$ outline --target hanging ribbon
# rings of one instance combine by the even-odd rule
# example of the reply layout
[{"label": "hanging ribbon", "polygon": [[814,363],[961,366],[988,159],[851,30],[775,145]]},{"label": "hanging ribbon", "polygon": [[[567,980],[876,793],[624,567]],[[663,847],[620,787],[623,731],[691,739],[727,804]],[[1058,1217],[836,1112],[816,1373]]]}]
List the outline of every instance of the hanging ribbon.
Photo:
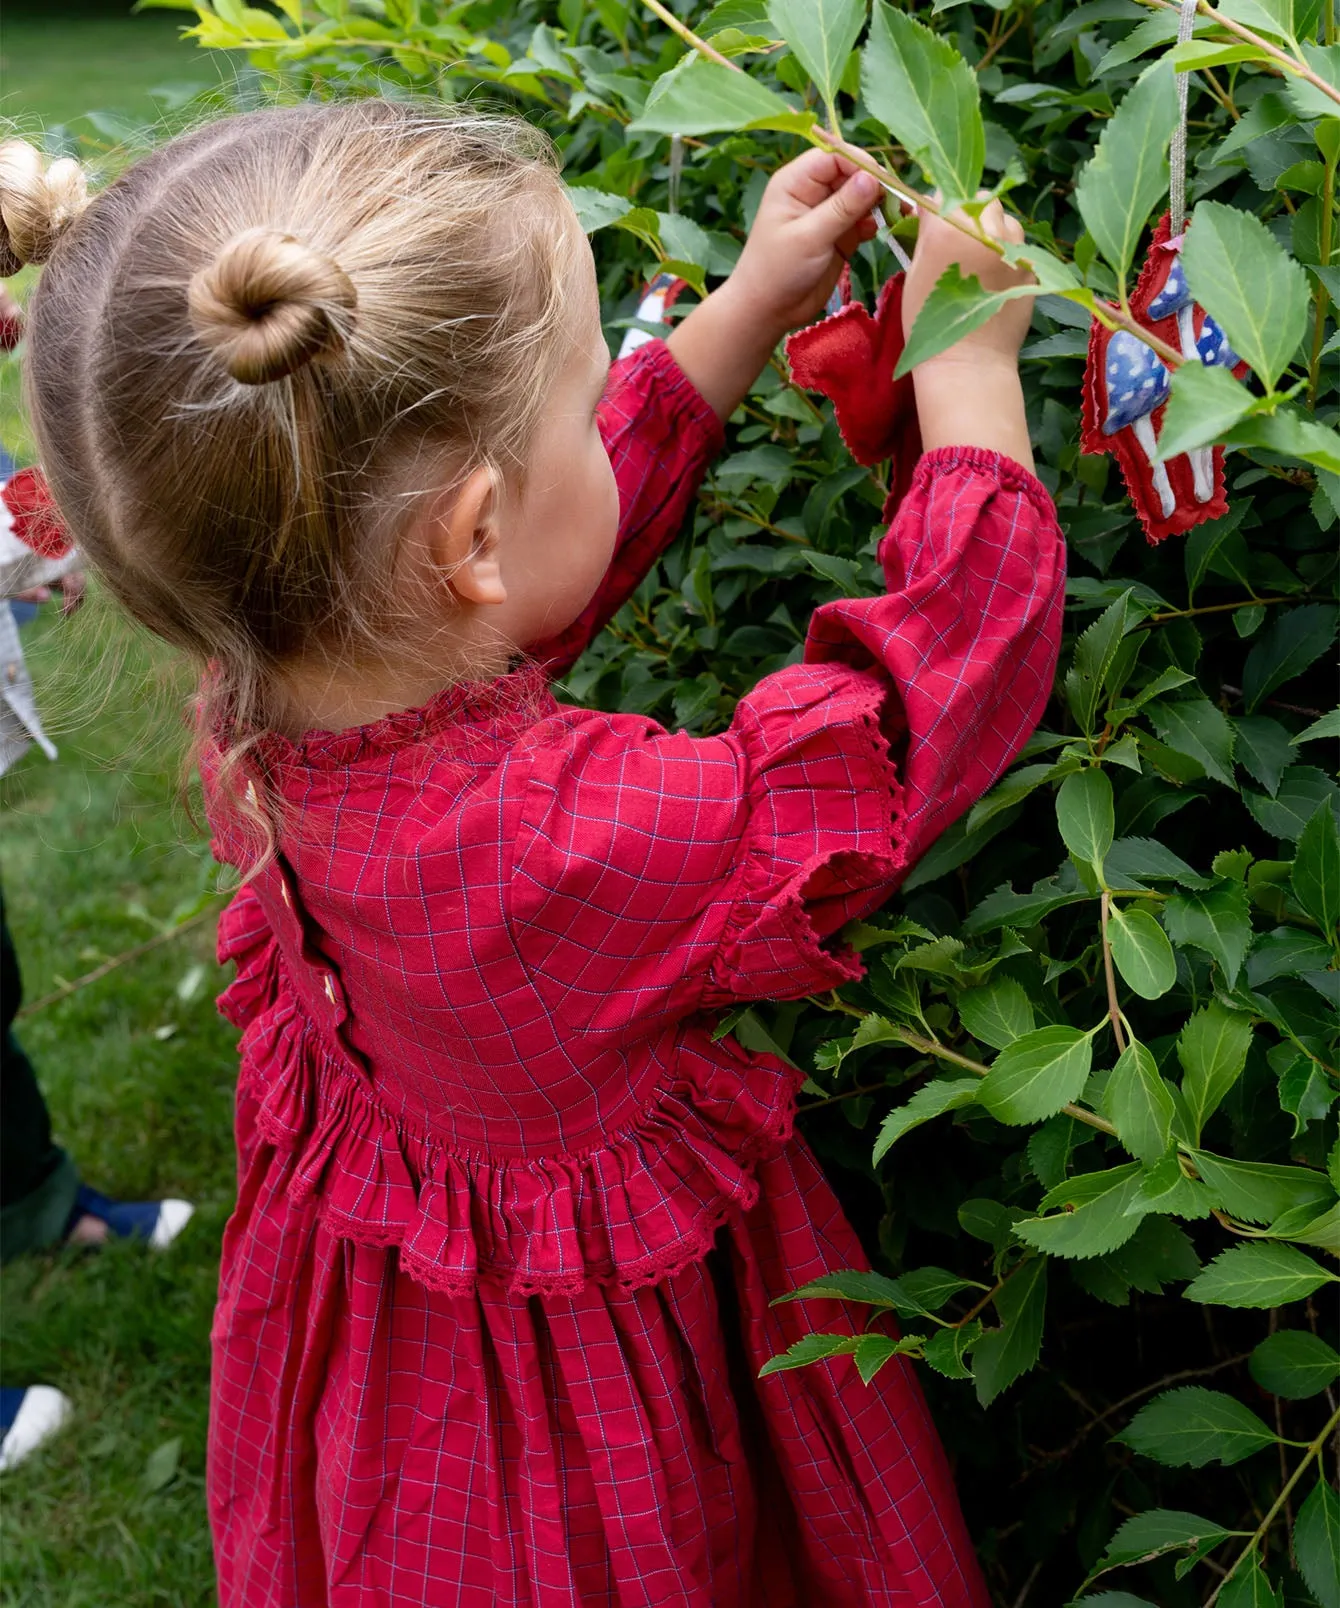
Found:
[{"label": "hanging ribbon", "polygon": [[[1178,72],[1176,78],[1178,115],[1170,146],[1170,194],[1169,225],[1170,235],[1176,237],[1182,234],[1185,221],[1187,135],[1189,72]],[[1177,37],[1178,46],[1189,42],[1192,36],[1199,0],[1181,0]]]}]

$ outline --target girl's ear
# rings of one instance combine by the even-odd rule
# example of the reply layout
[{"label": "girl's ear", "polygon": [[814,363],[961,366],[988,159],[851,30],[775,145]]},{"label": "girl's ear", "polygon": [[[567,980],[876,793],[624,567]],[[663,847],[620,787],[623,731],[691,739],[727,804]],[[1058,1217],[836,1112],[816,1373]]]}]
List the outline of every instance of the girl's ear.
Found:
[{"label": "girl's ear", "polygon": [[478,605],[498,605],[508,599],[499,564],[499,524],[500,500],[496,474],[488,466],[481,466],[472,471],[456,489],[452,503],[438,514],[427,534],[431,557],[439,573],[459,602]]}]

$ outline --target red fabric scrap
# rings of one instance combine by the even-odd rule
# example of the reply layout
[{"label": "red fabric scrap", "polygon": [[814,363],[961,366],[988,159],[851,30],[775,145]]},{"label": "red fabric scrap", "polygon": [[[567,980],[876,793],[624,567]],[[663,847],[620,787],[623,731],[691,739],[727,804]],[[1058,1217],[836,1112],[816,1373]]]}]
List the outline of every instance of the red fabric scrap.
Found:
[{"label": "red fabric scrap", "polygon": [[41,469],[27,468],[17,472],[0,487],[0,497],[11,518],[11,529],[16,536],[42,558],[50,560],[64,558],[72,549],[72,545]]},{"label": "red fabric scrap", "polygon": [[794,383],[806,389],[818,391],[834,403],[838,427],[853,458],[863,466],[890,460],[890,495],[883,514],[887,521],[908,489],[922,451],[911,375],[895,379],[895,370],[905,344],[901,310],[904,274],[891,276],[880,292],[873,317],[860,300],[848,300],[838,311],[790,335],[785,345]]}]

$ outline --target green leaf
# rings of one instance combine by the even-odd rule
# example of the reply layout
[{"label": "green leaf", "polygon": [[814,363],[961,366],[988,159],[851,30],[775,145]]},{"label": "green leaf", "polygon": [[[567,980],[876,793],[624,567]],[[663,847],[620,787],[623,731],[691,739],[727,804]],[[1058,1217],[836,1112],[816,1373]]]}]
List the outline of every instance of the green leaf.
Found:
[{"label": "green leaf", "polygon": [[1183,1171],[1179,1154],[1174,1151],[1143,1172],[1139,1193],[1131,1209],[1139,1213],[1154,1213],[1192,1219],[1206,1217],[1219,1204],[1211,1192],[1202,1182],[1187,1177]]},{"label": "green leaf", "polygon": [[1009,300],[1033,293],[1032,286],[1021,291],[987,292],[975,276],[964,276],[955,262],[945,270],[918,313],[912,330],[895,369],[895,378],[902,377],[919,364],[945,350],[984,324]]},{"label": "green leaf", "polygon": [[1175,1104],[1170,1087],[1160,1075],[1155,1058],[1145,1045],[1133,1040],[1119,1058],[1106,1084],[1103,1097],[1104,1107],[1126,1149],[1139,1160],[1153,1164],[1168,1151]]},{"label": "green leaf", "polygon": [[1141,75],[1103,128],[1095,152],[1076,181],[1074,198],[1087,229],[1105,259],[1123,283],[1130,268],[1148,217],[1167,190],[1169,173],[1167,153],[1177,116],[1172,67],[1161,61]]},{"label": "green leaf", "polygon": [[1183,1293],[1186,1298],[1203,1303],[1243,1308],[1273,1308],[1304,1298],[1335,1278],[1314,1260],[1296,1247],[1283,1244],[1260,1242],[1236,1246],[1218,1255]]},{"label": "green leaf", "polygon": [[853,1355],[862,1383],[869,1384],[882,1367],[895,1356],[914,1350],[920,1351],[922,1337],[914,1336],[896,1340],[885,1334],[873,1333],[863,1335],[857,1344]]},{"label": "green leaf", "polygon": [[[1254,989],[1281,976],[1297,976],[1324,969],[1331,962],[1332,952],[1329,944],[1317,934],[1297,927],[1278,927],[1256,938],[1247,966],[1248,985]],[[1288,862],[1265,862],[1288,871]]]},{"label": "green leaf", "polygon": [[769,1359],[759,1370],[759,1378],[780,1372],[805,1366],[811,1363],[842,1355],[854,1355],[861,1337],[852,1335],[809,1334],[796,1341],[783,1353]]},{"label": "green leaf", "polygon": [[1293,1531],[1293,1550],[1300,1572],[1321,1608],[1340,1608],[1340,1498],[1324,1474],[1309,1494],[1298,1514]]},{"label": "green leaf", "polygon": [[1117,1529],[1094,1572],[1095,1576],[1108,1570],[1150,1560],[1170,1552],[1216,1544],[1234,1532],[1192,1513],[1176,1510],[1156,1509],[1132,1516]]},{"label": "green leaf", "polygon": [[985,158],[985,136],[976,75],[951,44],[884,0],[875,0],[871,28],[861,59],[861,91],[868,109],[921,166],[949,205],[973,199],[980,184]]},{"label": "green leaf", "polygon": [[626,197],[583,185],[567,185],[565,190],[584,232],[589,235],[603,228],[616,224],[635,209],[633,202]]},{"label": "green leaf", "polygon": [[1295,1118],[1294,1137],[1304,1132],[1311,1122],[1324,1120],[1339,1092],[1331,1081],[1308,1056],[1298,1053],[1280,1078],[1278,1091],[1281,1110]]},{"label": "green leaf", "polygon": [[1270,1335],[1255,1348],[1249,1361],[1249,1368],[1255,1382],[1268,1392],[1291,1400],[1304,1399],[1319,1394],[1340,1378],[1340,1354],[1317,1335],[1298,1329],[1281,1329]]},{"label": "green leaf", "polygon": [[1232,769],[1234,746],[1234,732],[1223,712],[1206,698],[1201,697],[1173,703],[1160,700],[1148,704],[1147,711],[1160,737],[1169,747],[1196,760],[1208,775],[1230,787],[1235,785]]},{"label": "green leaf", "polygon": [[1271,1237],[1323,1249],[1333,1257],[1340,1258],[1340,1201],[1319,1215],[1310,1216],[1311,1207],[1291,1210],[1269,1227]]},{"label": "green leaf", "polygon": [[1336,1195],[1324,1173],[1307,1168],[1236,1160],[1193,1149],[1191,1156],[1202,1179],[1232,1215],[1248,1222],[1268,1224],[1290,1211],[1305,1209],[1310,1216],[1319,1213],[1334,1203]]},{"label": "green leaf", "polygon": [[146,1492],[153,1493],[163,1489],[173,1480],[178,1471],[183,1439],[175,1437],[158,1446],[147,1459],[142,1477],[142,1483]]},{"label": "green leaf", "polygon": [[1266,831],[1277,838],[1296,842],[1322,801],[1330,802],[1333,811],[1340,811],[1340,788],[1322,771],[1312,766],[1291,766],[1284,774],[1275,797],[1271,798],[1245,792],[1244,800],[1252,814]]},{"label": "green leaf", "polygon": [[974,1319],[969,1323],[940,1330],[925,1343],[923,1358],[926,1364],[944,1377],[958,1379],[971,1377],[971,1371],[966,1359],[981,1337],[983,1330],[980,1320]]},{"label": "green leaf", "polygon": [[983,1332],[973,1351],[973,1370],[978,1400],[984,1406],[988,1405],[1022,1374],[1034,1366],[1040,1353],[1046,1306],[1046,1260],[1035,1258],[1025,1262],[1008,1278],[996,1297],[995,1306],[1001,1322],[1000,1327]]},{"label": "green leaf", "polygon": [[872,1157],[872,1164],[877,1164],[900,1137],[914,1128],[949,1111],[959,1109],[978,1100],[983,1084],[974,1078],[932,1081],[914,1093],[909,1100],[886,1116],[881,1126]]},{"label": "green leaf", "polygon": [[1252,1557],[1249,1563],[1239,1567],[1226,1583],[1217,1600],[1221,1608],[1282,1608],[1281,1601],[1256,1558]]},{"label": "green leaf", "polygon": [[1164,462],[1179,455],[1217,442],[1250,411],[1254,400],[1252,394],[1226,368],[1205,366],[1197,362],[1188,362],[1173,371],[1170,396],[1158,437],[1158,456]]},{"label": "green leaf", "polygon": [[[1016,1235],[1026,1243],[1047,1254],[1084,1260],[1119,1249],[1138,1231],[1141,1212],[1142,1169],[1132,1164],[1089,1176],[1099,1191],[1072,1208],[1049,1215],[1020,1220],[1013,1225]],[[1044,1199],[1044,1207],[1050,1202],[1051,1196]]]},{"label": "green leaf", "polygon": [[768,0],[768,19],[790,47],[828,104],[835,101],[845,68],[865,21],[866,0]]},{"label": "green leaf", "polygon": [[1229,989],[1234,986],[1251,940],[1252,933],[1248,899],[1245,887],[1225,880],[1212,890],[1180,892],[1170,895],[1164,906],[1163,917],[1168,934],[1178,945],[1189,945],[1202,949],[1219,963]]},{"label": "green leaf", "polygon": [[1076,644],[1072,669],[1066,674],[1065,685],[1068,702],[1081,730],[1086,734],[1093,733],[1096,713],[1110,672],[1126,631],[1131,593],[1129,589],[1112,604],[1080,636]]},{"label": "green leaf", "polygon": [[1123,837],[1115,841],[1105,860],[1105,871],[1112,889],[1142,889],[1146,883],[1171,880],[1191,888],[1202,889],[1211,887],[1216,879],[1199,874],[1183,859],[1157,840],[1143,837]]},{"label": "green leaf", "polygon": [[[1320,117],[1335,118],[1340,115],[1340,105],[1313,84],[1300,78],[1291,76],[1288,81],[1287,93],[1296,111],[1307,120]],[[1340,89],[1340,45],[1321,46],[1304,42],[1302,49],[1309,67],[1333,88]]]},{"label": "green leaf", "polygon": [[1057,888],[1055,877],[1038,883],[1029,893],[1016,893],[1007,883],[996,889],[973,910],[964,924],[964,932],[969,935],[977,935],[1005,925],[1020,929],[1028,929],[1058,909],[1086,901],[1095,896],[1084,892],[1061,891]]},{"label": "green leaf", "polygon": [[1324,934],[1333,934],[1340,919],[1340,830],[1328,801],[1319,805],[1298,839],[1291,877],[1291,886],[1300,904],[1320,925]]},{"label": "green leaf", "polygon": [[1231,506],[1226,514],[1217,520],[1206,522],[1189,533],[1184,550],[1184,560],[1189,602],[1194,602],[1194,595],[1220,548],[1229,537],[1237,533],[1250,506],[1246,501],[1239,501]]},{"label": "green leaf", "polygon": [[1293,38],[1294,22],[1294,0],[1221,0],[1219,10],[1226,16],[1268,36],[1289,40]]},{"label": "green leaf", "polygon": [[1251,414],[1222,437],[1227,445],[1239,447],[1260,447],[1299,459],[1332,474],[1340,474],[1340,433],[1286,404],[1272,413],[1260,412]]},{"label": "green leaf", "polygon": [[1305,332],[1310,297],[1306,271],[1284,251],[1264,224],[1252,214],[1210,200],[1197,204],[1182,252],[1187,280],[1199,303],[1216,319],[1234,348],[1270,391],[1295,355]]},{"label": "green leaf", "polygon": [[995,817],[1030,795],[1038,787],[1058,774],[1058,766],[1053,763],[1043,763],[1021,766],[1007,773],[995,787],[973,807],[968,816],[968,831],[975,833]]},{"label": "green leaf", "polygon": [[1025,1034],[1001,1051],[978,1088],[978,1101],[1000,1121],[1011,1125],[1044,1120],[1078,1097],[1089,1075],[1092,1057],[1092,1037],[1068,1026],[1048,1026]]},{"label": "green leaf", "polygon": [[1273,796],[1277,791],[1284,772],[1295,759],[1287,732],[1276,720],[1260,716],[1245,716],[1234,719],[1232,723],[1236,735],[1235,754],[1238,763]]},{"label": "green leaf", "polygon": [[1251,1018],[1230,1010],[1215,1001],[1194,1014],[1187,1022],[1177,1042],[1177,1053],[1184,1071],[1182,1091],[1192,1123],[1193,1138],[1197,1139],[1205,1123],[1240,1077],[1245,1065],[1253,1030]]},{"label": "green leaf", "polygon": [[1294,745],[1315,740],[1340,738],[1340,707],[1313,722],[1301,732],[1290,740]]},{"label": "green leaf", "polygon": [[1335,639],[1340,610],[1329,604],[1309,604],[1280,613],[1270,628],[1249,652],[1243,672],[1243,698],[1250,714],[1275,688],[1299,675],[1329,648]]},{"label": "green leaf", "polygon": [[1058,791],[1056,805],[1058,827],[1068,850],[1075,858],[1094,866],[1099,872],[1114,835],[1114,808],[1112,786],[1106,774],[1098,767],[1090,767],[1066,777]]},{"label": "green leaf", "polygon": [[771,1304],[776,1305],[807,1299],[834,1299],[859,1302],[908,1314],[920,1314],[924,1309],[920,1303],[910,1300],[900,1281],[870,1271],[838,1270],[826,1274],[795,1290],[775,1298]]},{"label": "green leaf", "polygon": [[1143,908],[1131,907],[1124,910],[1111,909],[1109,913],[1108,936],[1115,965],[1128,986],[1142,998],[1150,1000],[1162,997],[1176,982],[1176,960],[1166,934],[1152,915]]},{"label": "green leaf", "polygon": [[1202,1468],[1213,1462],[1229,1466],[1276,1442],[1275,1434],[1251,1411],[1231,1396],[1196,1385],[1164,1392],[1139,1411],[1123,1431],[1113,1438],[1164,1466]]},{"label": "green leaf", "polygon": [[814,114],[800,111],[747,74],[691,54],[655,82],[641,115],[628,125],[628,131],[691,135],[747,129],[775,129],[801,133],[815,122]]},{"label": "green leaf", "polygon": [[1023,986],[1011,977],[996,977],[984,986],[967,990],[959,996],[958,1004],[961,1020],[972,1037],[1000,1051],[1035,1028],[1033,1007]]}]

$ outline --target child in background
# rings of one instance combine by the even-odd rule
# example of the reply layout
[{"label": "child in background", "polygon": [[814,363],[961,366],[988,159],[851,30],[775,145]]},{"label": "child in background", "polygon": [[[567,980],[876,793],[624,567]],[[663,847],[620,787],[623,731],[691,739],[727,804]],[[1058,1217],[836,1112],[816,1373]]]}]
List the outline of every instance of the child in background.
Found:
[{"label": "child in background", "polygon": [[[867,1389],[849,1361],[757,1379],[762,1363],[806,1332],[853,1322],[837,1303],[769,1304],[827,1269],[864,1265],[857,1240],[792,1122],[797,1074],[711,1034],[718,1012],[744,1000],[805,996],[861,975],[837,930],[884,901],[919,855],[1004,769],[1032,729],[1052,684],[1064,551],[1048,495],[1033,476],[1015,357],[1030,313],[1024,298],[915,374],[924,459],[881,549],[888,593],[816,610],[803,662],[760,681],[723,735],[695,739],[644,718],[563,706],[550,689],[676,534],[729,417],[784,332],[820,311],[848,254],[874,230],[875,183],[840,157],[811,152],[773,177],[735,273],[673,331],[609,370],[590,253],[540,137],[520,123],[372,102],[259,111],[174,140],[120,178],[66,230],[37,160],[11,160],[3,213],[15,257],[51,256],[32,308],[28,384],[47,471],[81,547],[131,612],[207,666],[200,703],[202,762],[217,853],[248,878],[221,925],[220,950],[239,970],[221,1005],[242,1030],[238,1206],[225,1237],[215,1348],[209,1489],[223,1608],[370,1605],[976,1605],[987,1601],[937,1439],[910,1367],[896,1361]],[[1014,281],[998,257],[926,216],[905,300],[908,320],[951,261],[998,288]],[[986,226],[1016,239],[997,206]]]}]

